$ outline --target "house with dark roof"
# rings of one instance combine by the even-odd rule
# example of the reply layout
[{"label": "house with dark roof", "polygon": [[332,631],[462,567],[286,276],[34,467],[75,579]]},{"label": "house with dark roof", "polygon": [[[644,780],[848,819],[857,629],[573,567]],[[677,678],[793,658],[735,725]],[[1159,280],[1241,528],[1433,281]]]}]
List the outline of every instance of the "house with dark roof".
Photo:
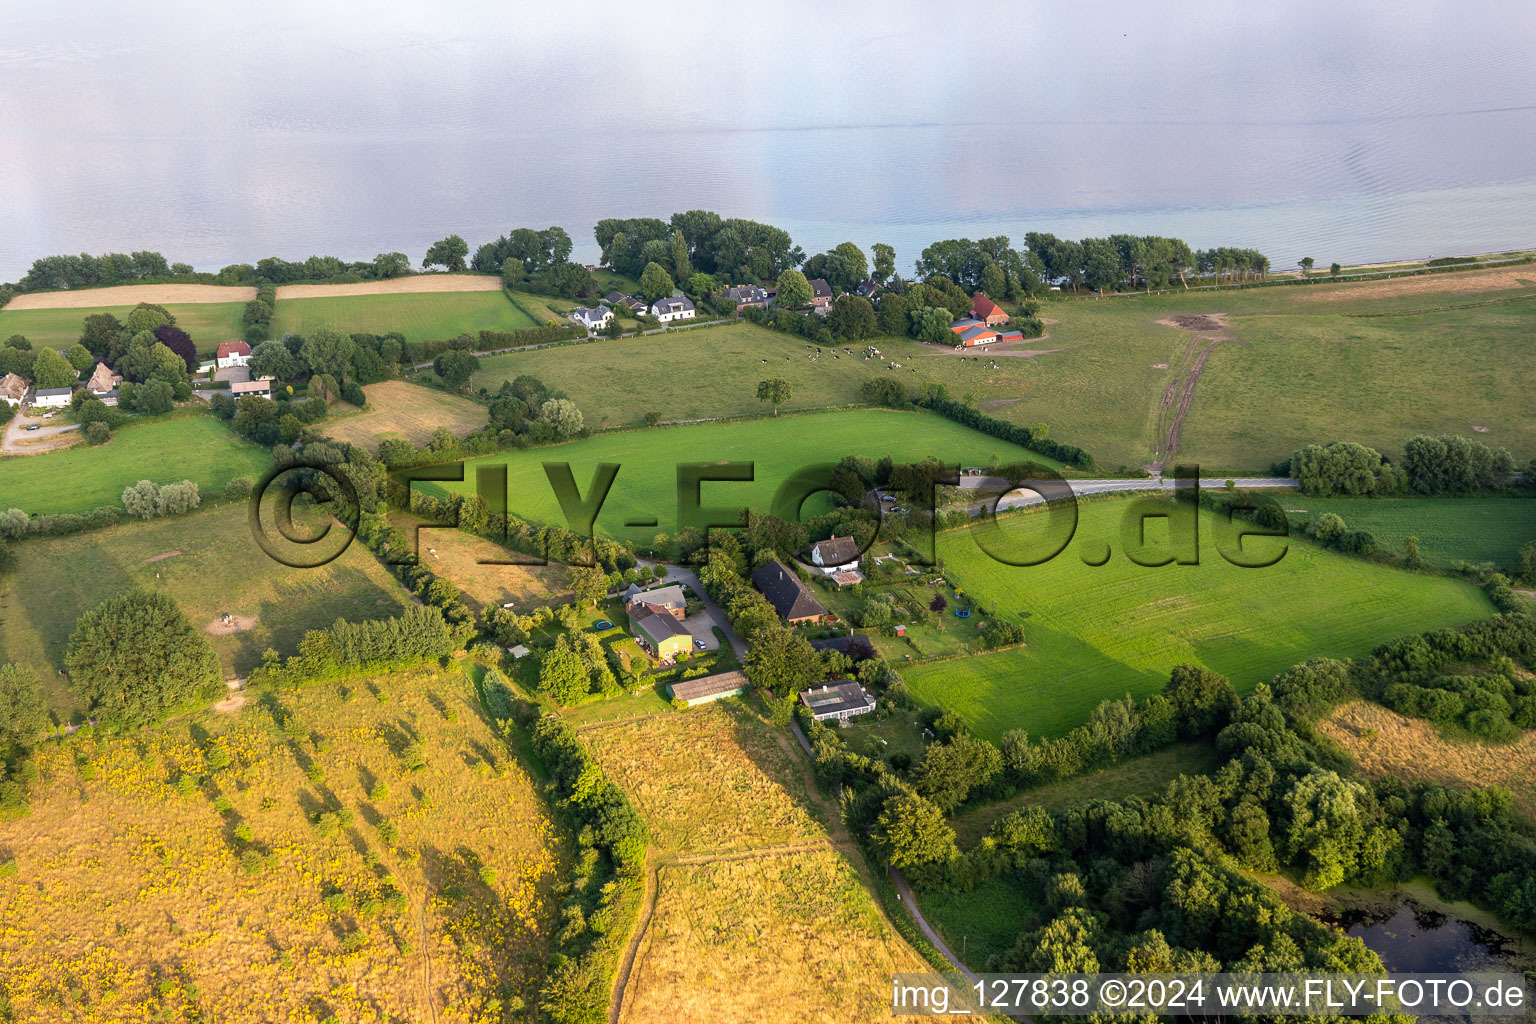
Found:
[{"label": "house with dark roof", "polygon": [[663,323],[694,318],[696,314],[694,303],[685,296],[678,295],[657,300],[651,307],[651,314]]},{"label": "house with dark roof", "polygon": [[856,661],[864,660],[874,656],[875,648],[870,638],[864,634],[849,634],[810,641],[812,648],[817,651],[834,650]]},{"label": "house with dark roof", "polygon": [[867,299],[872,299],[880,289],[880,285],[871,278],[867,278],[858,283],[855,289],[856,294]]},{"label": "house with dark roof", "polygon": [[815,278],[808,281],[812,291],[812,304],[817,307],[830,307],[834,297],[831,287],[825,279]]},{"label": "house with dark roof", "polygon": [[726,289],[725,296],[736,304],[738,308],[751,307],[763,308],[768,304],[769,294],[764,288],[756,285],[738,285]]},{"label": "house with dark roof", "polygon": [[758,569],[752,576],[753,583],[786,622],[792,625],[808,622],[819,622],[828,612],[814,597],[807,586],[787,567],[777,560],[771,560]]},{"label": "house with dark roof", "polygon": [[841,723],[852,717],[872,712],[876,705],[875,699],[858,683],[852,680],[841,680],[833,683],[801,691],[798,698],[804,706],[810,709],[813,716],[817,721],[837,720]]},{"label": "house with dark roof", "polygon": [[735,670],[690,679],[686,679],[667,684],[667,692],[671,699],[680,700],[691,706],[745,693],[749,687],[749,682],[743,672]]},{"label": "house with dark roof", "polygon": [[215,362],[218,368],[248,365],[251,354],[251,347],[245,341],[227,341],[219,344],[216,349]]},{"label": "house with dark roof", "polygon": [[811,546],[811,561],[826,575],[834,575],[840,572],[846,572],[857,568],[861,553],[857,543],[851,536],[841,537],[835,536],[827,540],[817,542]]},{"label": "house with dark roof", "polygon": [[997,333],[997,342],[1001,342],[1022,341],[1024,337],[1022,331],[1016,329]]},{"label": "house with dark roof", "polygon": [[33,395],[33,406],[40,408],[60,408],[70,405],[74,390],[71,386],[61,388],[37,389]]},{"label": "house with dark roof", "polygon": [[591,307],[582,306],[573,310],[566,316],[571,320],[585,327],[589,332],[603,329],[613,320],[613,312],[609,309],[601,306]]},{"label": "house with dark roof", "polygon": [[973,317],[967,317],[954,320],[948,326],[951,331],[957,334],[973,327],[981,326],[985,326],[984,322]]},{"label": "house with dark roof", "polygon": [[977,291],[973,296],[972,315],[990,327],[1006,324],[1009,319],[1008,315],[983,292]]},{"label": "house with dark roof", "polygon": [[691,632],[671,615],[655,612],[642,606],[629,620],[632,633],[643,649],[655,659],[662,662],[675,660],[679,654],[687,654],[692,648],[693,638]]},{"label": "house with dark roof", "polygon": [[602,301],[615,308],[622,308],[633,314],[644,314],[648,308],[644,300],[616,291],[612,291],[603,297]]}]

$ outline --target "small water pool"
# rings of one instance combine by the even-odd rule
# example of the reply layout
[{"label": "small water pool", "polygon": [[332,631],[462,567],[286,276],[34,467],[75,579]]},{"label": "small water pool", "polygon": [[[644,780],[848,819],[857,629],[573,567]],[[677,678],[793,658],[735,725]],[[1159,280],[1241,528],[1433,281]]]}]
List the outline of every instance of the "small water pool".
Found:
[{"label": "small water pool", "polygon": [[956,617],[963,618],[969,617],[971,613],[970,609],[958,609],[955,613]]},{"label": "small water pool", "polygon": [[608,629],[613,627],[613,623],[610,621],[605,619],[597,621],[593,624],[595,629],[600,630]]}]

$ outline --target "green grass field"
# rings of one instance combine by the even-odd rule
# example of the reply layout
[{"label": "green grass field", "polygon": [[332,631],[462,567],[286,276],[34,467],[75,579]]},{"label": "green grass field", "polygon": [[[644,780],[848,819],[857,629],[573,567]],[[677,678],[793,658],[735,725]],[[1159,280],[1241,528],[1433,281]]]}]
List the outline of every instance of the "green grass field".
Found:
[{"label": "green grass field", "polygon": [[1418,536],[1421,556],[1430,564],[1446,568],[1461,560],[1473,563],[1491,562],[1506,570],[1514,568],[1519,547],[1536,539],[1536,502],[1521,497],[1465,498],[1393,498],[1371,499],[1321,498],[1290,495],[1282,498],[1294,526],[1329,511],[1342,517],[1349,527],[1372,532],[1383,550],[1400,554],[1406,536]]},{"label": "green grass field", "polygon": [[[977,547],[970,530],[941,534],[939,548],[947,578],[983,606],[1023,625],[1027,647],[958,660],[913,664],[902,673],[914,697],[959,711],[979,734],[996,741],[1006,729],[1021,728],[1036,736],[1058,736],[1083,721],[1099,701],[1131,694],[1139,698],[1161,689],[1172,666],[1194,662],[1228,676],[1240,690],[1247,691],[1293,664],[1314,657],[1353,657],[1395,636],[1466,622],[1492,613],[1486,597],[1469,583],[1403,572],[1326,552],[1309,543],[1292,542],[1284,557],[1270,568],[1240,568],[1225,561],[1216,551],[1228,531],[1213,516],[1201,516],[1200,564],[1146,568],[1127,559],[1120,535],[1122,517],[1139,502],[1108,500],[1081,504],[1077,536],[1060,556],[1037,567],[1014,567],[995,561]],[[1028,515],[1003,521],[1008,532],[1039,529],[1040,516]],[[1274,551],[1277,542],[1260,538],[1247,541],[1247,551]],[[1102,556],[1106,542],[1114,549],[1109,562],[1095,569],[1083,557]],[[1156,542],[1158,520],[1151,520],[1147,533]]]},{"label": "green grass field", "polygon": [[[871,375],[890,375],[915,389],[925,381],[942,382],[954,397],[973,394],[984,411],[1021,425],[1048,424],[1056,438],[1085,446],[1105,469],[1150,463],[1168,426],[1164,394],[1211,339],[1158,322],[1180,314],[1224,313],[1229,341],[1215,348],[1204,366],[1184,428],[1178,459],[1214,472],[1262,470],[1311,440],[1355,439],[1395,456],[1408,436],[1425,431],[1461,433],[1508,447],[1521,462],[1536,454],[1536,414],[1522,398],[1523,383],[1536,375],[1536,351],[1527,345],[1536,317],[1536,270],[1521,268],[1404,281],[1107,298],[1063,297],[1046,302],[1047,336],[1024,343],[1033,358],[986,350],[965,358],[902,338],[875,339],[883,358],[869,361],[831,348],[813,363],[802,340],[744,323],[704,330],[486,358],[473,383],[488,388],[526,372],[568,391],[597,426],[634,425],[650,409],[669,420],[744,415],[756,409],[755,385],[768,375],[785,377],[796,391],[784,409],[803,410],[859,403],[859,385]],[[698,387],[700,370],[707,372],[712,387]]]},{"label": "green grass field", "polygon": [[534,322],[510,302],[502,292],[458,292],[384,294],[318,298],[284,299],[278,302],[273,327],[274,337],[287,333],[304,334],[323,327],[379,334],[398,331],[410,342],[452,338],[464,332],[475,334],[482,329],[505,330],[534,326]]},{"label": "green grass field", "polygon": [[36,669],[40,678],[52,683],[50,696],[55,708],[70,708],[72,701],[57,673],[74,621],[99,602],[131,586],[163,590],[175,598],[198,629],[212,625],[226,612],[240,618],[232,632],[216,626],[209,637],[228,674],[244,675],[258,665],[267,646],[291,655],[306,629],[325,627],[339,617],[357,620],[396,615],[410,598],[364,546],[354,543],[338,559],[316,569],[293,569],[273,560],[257,545],[247,520],[247,505],[235,502],[179,517],[126,523],[109,529],[64,537],[29,539],[15,546],[12,569],[0,577],[0,662],[17,661]]},{"label": "green grass field", "polygon": [[[541,464],[568,461],[579,490],[586,496],[597,463],[618,463],[621,468],[595,525],[599,535],[632,540],[646,548],[657,532],[674,533],[678,527],[677,464],[752,461],[755,465],[755,481],[704,483],[701,502],[706,507],[752,507],[769,510],[775,492],[795,471],[821,464],[834,464],[845,455],[890,456],[897,461],[918,461],[929,455],[963,465],[986,464],[993,453],[1008,461],[1033,455],[1025,450],[929,414],[874,409],[662,428],[603,435],[558,446],[497,454],[465,462],[465,483],[414,485],[421,493],[443,495],[450,488],[473,494],[478,466],[507,465],[510,511],[536,522],[566,523]],[[653,518],[654,524],[626,528],[626,522]]]},{"label": "green grass field", "polygon": [[266,451],[238,436],[224,423],[207,414],[195,414],[119,427],[109,443],[95,448],[79,443],[62,451],[0,458],[0,508],[20,508],[30,513],[71,513],[109,506],[120,507],[122,490],[144,478],[161,484],[190,478],[204,490],[220,490],[235,476],[259,476],[271,463]]},{"label": "green grass field", "polygon": [[[121,319],[134,307],[130,305],[94,308],[20,310],[0,310],[0,340],[19,334],[26,336],[35,347],[48,346],[66,349],[80,339],[84,317],[98,313],[110,313]],[[241,319],[244,303],[186,303],[166,305],[166,309],[176,318],[176,323],[192,337],[200,353],[211,354],[220,342],[242,338],[243,328]]]}]

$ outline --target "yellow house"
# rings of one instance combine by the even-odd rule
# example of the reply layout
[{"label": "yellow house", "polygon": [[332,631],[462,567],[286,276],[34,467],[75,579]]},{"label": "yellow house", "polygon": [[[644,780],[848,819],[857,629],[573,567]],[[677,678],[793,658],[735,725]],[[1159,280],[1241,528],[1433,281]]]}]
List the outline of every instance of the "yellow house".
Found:
[{"label": "yellow house", "polygon": [[642,607],[631,616],[630,623],[635,637],[653,658],[659,661],[674,661],[679,654],[685,654],[692,650],[693,636],[678,620],[667,614],[660,614]]}]

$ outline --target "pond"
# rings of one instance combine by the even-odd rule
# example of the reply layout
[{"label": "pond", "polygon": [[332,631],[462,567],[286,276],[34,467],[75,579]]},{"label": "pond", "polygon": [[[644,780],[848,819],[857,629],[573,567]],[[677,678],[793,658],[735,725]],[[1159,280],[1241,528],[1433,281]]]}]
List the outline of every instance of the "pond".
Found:
[{"label": "pond", "polygon": [[1495,931],[1484,924],[1460,918],[1454,906],[1418,895],[1392,892],[1377,905],[1340,907],[1331,921],[1376,952],[1389,972],[1402,973],[1529,969],[1535,943]]}]

